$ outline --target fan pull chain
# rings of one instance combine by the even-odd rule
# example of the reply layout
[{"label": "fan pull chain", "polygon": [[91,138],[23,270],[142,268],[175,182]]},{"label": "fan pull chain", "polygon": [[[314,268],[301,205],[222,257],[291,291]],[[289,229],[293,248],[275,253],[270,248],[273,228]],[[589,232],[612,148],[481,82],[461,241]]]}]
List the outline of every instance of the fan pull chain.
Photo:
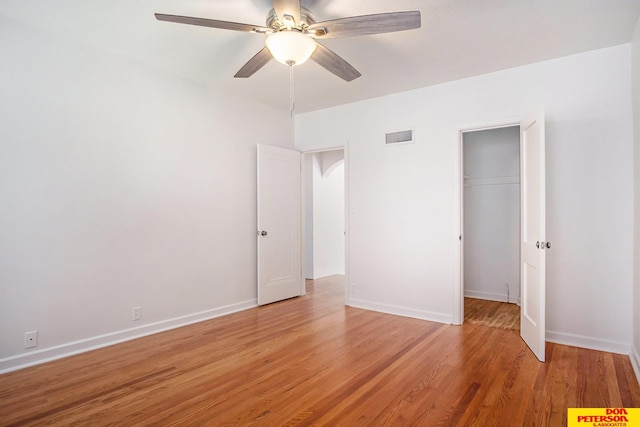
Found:
[{"label": "fan pull chain", "polygon": [[295,65],[295,61],[286,61],[289,66],[290,88],[290,118],[294,117],[293,116],[293,112],[295,107],[294,96],[294,69],[293,65]]}]

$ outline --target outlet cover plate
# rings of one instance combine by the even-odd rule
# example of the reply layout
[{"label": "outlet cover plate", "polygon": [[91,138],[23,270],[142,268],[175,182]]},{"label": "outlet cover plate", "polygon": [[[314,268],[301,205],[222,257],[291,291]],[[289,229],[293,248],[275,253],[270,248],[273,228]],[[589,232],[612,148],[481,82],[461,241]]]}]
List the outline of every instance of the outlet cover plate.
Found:
[{"label": "outlet cover plate", "polygon": [[25,349],[32,348],[37,346],[37,336],[38,332],[36,331],[32,331],[30,332],[26,332],[24,336],[24,347]]}]

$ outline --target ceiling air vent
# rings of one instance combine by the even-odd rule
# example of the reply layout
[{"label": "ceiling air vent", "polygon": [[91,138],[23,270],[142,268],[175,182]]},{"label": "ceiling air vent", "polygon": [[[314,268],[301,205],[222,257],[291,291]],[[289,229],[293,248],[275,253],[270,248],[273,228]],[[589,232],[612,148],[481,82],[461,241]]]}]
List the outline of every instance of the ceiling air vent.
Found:
[{"label": "ceiling air vent", "polygon": [[404,131],[394,132],[386,134],[386,145],[392,144],[409,143],[413,143],[413,130],[406,130]]}]

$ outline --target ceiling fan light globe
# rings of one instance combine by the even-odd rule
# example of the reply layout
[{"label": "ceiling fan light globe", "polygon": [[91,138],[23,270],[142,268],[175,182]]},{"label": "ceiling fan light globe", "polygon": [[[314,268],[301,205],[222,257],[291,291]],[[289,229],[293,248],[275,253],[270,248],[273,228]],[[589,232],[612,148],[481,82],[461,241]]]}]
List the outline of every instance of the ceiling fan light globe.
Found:
[{"label": "ceiling fan light globe", "polygon": [[297,31],[282,31],[268,35],[265,43],[274,58],[279,62],[286,65],[300,65],[309,59],[315,50],[317,45],[315,41],[309,37]]}]

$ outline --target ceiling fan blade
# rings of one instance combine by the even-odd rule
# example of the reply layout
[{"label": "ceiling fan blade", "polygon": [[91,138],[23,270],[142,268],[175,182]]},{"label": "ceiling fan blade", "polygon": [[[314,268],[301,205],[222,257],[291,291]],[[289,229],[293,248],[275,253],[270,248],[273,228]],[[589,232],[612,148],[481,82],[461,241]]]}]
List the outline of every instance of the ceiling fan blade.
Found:
[{"label": "ceiling fan blade", "polygon": [[368,35],[400,31],[418,28],[421,26],[421,19],[419,11],[408,11],[406,12],[397,12],[358,16],[337,19],[316,23],[309,26],[309,32],[313,37],[322,39],[330,38]]},{"label": "ceiling fan blade", "polygon": [[348,82],[349,82],[361,76],[361,74],[351,65],[338,55],[320,43],[317,43],[317,47],[311,58],[313,60],[320,65],[337,76]]},{"label": "ceiling fan blade", "polygon": [[301,9],[300,0],[273,0],[273,7],[281,23],[287,25],[287,20],[285,17],[286,15],[291,16],[294,21],[293,26],[300,24],[301,20],[300,21]]},{"label": "ceiling fan blade", "polygon": [[236,78],[247,78],[251,76],[270,61],[272,57],[271,53],[267,47],[265,47],[260,51],[245,64],[234,76]]},{"label": "ceiling fan blade", "polygon": [[177,23],[193,25],[238,31],[262,33],[271,32],[271,30],[265,27],[254,25],[246,24],[202,18],[162,14],[156,13],[155,16],[157,20]]}]

